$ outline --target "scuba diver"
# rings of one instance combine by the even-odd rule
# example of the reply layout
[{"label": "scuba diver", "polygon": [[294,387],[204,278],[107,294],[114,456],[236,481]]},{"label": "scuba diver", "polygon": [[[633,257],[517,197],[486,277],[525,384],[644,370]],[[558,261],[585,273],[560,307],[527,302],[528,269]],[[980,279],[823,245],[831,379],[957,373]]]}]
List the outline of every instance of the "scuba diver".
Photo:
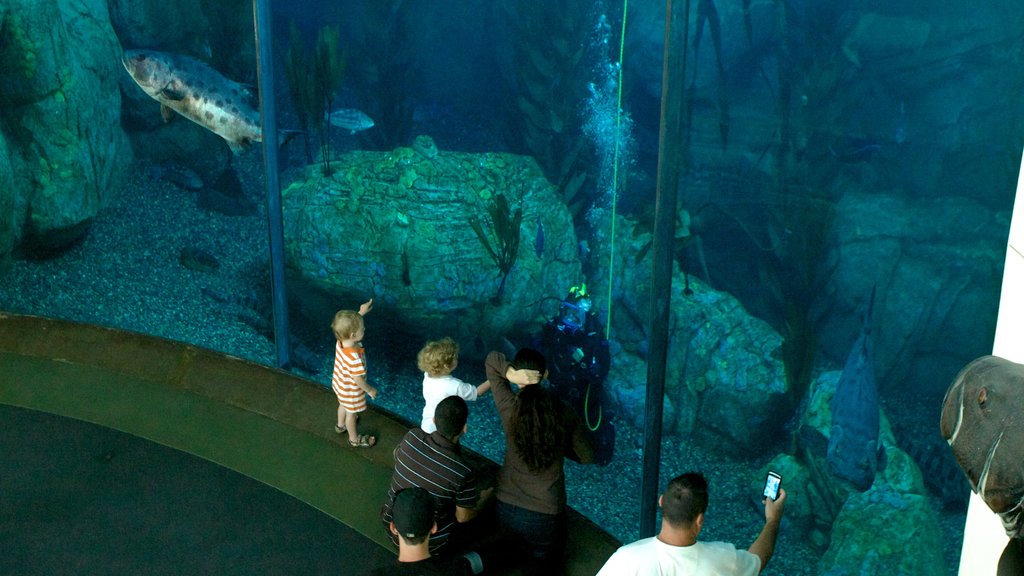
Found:
[{"label": "scuba diver", "polygon": [[615,437],[615,430],[611,421],[612,413],[607,410],[603,385],[609,371],[610,361],[609,345],[603,334],[597,315],[591,311],[592,303],[585,284],[571,287],[568,295],[561,302],[558,316],[545,324],[534,345],[546,355],[549,374],[549,380],[552,392],[571,407],[590,432],[598,464],[605,465],[612,460]]}]

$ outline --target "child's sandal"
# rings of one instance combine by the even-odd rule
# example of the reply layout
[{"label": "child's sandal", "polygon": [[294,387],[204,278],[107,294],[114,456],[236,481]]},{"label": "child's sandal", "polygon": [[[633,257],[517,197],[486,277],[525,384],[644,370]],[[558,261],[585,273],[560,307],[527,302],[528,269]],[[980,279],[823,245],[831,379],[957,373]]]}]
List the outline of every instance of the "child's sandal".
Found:
[{"label": "child's sandal", "polygon": [[360,434],[355,442],[351,440],[349,442],[352,447],[367,448],[374,446],[376,442],[376,437],[364,434]]},{"label": "child's sandal", "polygon": [[337,424],[334,428],[335,433],[341,435],[339,434],[343,434],[347,433],[347,427],[345,426],[337,426]]}]

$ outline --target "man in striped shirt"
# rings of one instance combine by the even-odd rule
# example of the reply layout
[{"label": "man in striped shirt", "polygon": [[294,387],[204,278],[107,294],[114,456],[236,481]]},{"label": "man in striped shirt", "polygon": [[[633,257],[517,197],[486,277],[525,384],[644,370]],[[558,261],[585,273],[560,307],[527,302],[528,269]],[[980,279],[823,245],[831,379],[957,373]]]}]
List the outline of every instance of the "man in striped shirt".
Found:
[{"label": "man in striped shirt", "polygon": [[396,494],[407,488],[420,487],[428,491],[434,499],[437,531],[430,536],[429,547],[431,554],[436,554],[445,548],[457,523],[467,522],[475,517],[484,504],[474,471],[461,455],[459,441],[466,430],[468,410],[465,400],[457,396],[449,396],[441,401],[435,410],[434,419],[437,430],[428,434],[419,427],[410,429],[394,451],[395,465],[387,500],[381,510],[381,519],[386,532],[398,546],[397,539],[389,528],[392,521],[392,509]]}]

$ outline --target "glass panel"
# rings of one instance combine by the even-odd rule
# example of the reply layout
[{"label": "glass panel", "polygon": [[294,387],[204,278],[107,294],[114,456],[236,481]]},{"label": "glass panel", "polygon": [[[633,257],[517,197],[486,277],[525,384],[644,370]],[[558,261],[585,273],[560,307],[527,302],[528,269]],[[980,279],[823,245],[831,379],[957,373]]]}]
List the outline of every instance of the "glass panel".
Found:
[{"label": "glass panel", "polygon": [[[680,169],[670,327],[660,485],[684,470],[702,470],[711,482],[711,501],[701,538],[748,546],[757,535],[763,477],[775,469],[789,495],[781,539],[767,574],[818,574],[897,569],[909,574],[956,573],[967,486],[938,433],[936,416],[944,391],[961,366],[990,350],[1019,146],[1017,35],[1024,14],[1014,5],[955,6],[701,0],[691,4],[683,81],[684,156],[670,158]],[[485,355],[535,345],[548,356],[550,390],[571,406],[598,443],[601,466],[566,465],[568,502],[625,542],[637,539],[651,282],[653,205],[656,189],[665,9],[656,3],[498,1],[443,4],[364,0],[341,3],[274,3],[274,39],[293,370],[329,386],[336,339],[330,328],[336,311],[374,299],[364,339],[375,404],[418,422],[425,402],[417,354],[428,341],[450,336],[461,345],[455,376],[474,386],[483,381]],[[109,20],[68,18],[53,7],[0,10],[0,61],[15,81],[0,89],[0,254],[5,255],[0,309],[62,317],[157,334],[273,364],[262,158],[247,145],[254,103],[242,93],[257,83],[250,2],[197,2],[198,10],[113,3]],[[500,462],[506,446],[497,411],[487,395],[472,406],[465,444]],[[146,56],[181,73],[146,92],[121,66],[122,47],[160,51]],[[200,101],[217,109],[194,117],[162,123],[159,103]],[[62,22],[97,22],[95,33],[59,35],[59,42],[34,41]]]},{"label": "glass panel", "polygon": [[[550,388],[575,410],[582,425],[594,429],[601,466],[566,465],[569,503],[624,540],[635,538],[641,437],[637,408],[645,370],[642,355],[649,261],[636,257],[644,242],[629,226],[615,241],[632,249],[628,258],[618,256],[619,291],[636,280],[642,283],[619,298],[618,338],[607,338],[612,223],[616,217],[613,201],[626,202],[629,213],[642,214],[647,200],[622,189],[641,156],[632,114],[618,115],[622,7],[607,10],[583,1],[549,4],[502,1],[451,6],[427,3],[352,2],[311,11],[301,4],[277,4],[275,18],[285,68],[280,113],[283,129],[320,117],[289,150],[282,174],[293,329],[324,364],[316,379],[328,386],[335,339],[327,329],[338,309],[354,310],[373,297],[373,310],[365,316],[365,345],[369,383],[380,391],[375,403],[418,423],[423,417],[425,383],[416,357],[427,342],[450,337],[460,345],[453,375],[472,387],[484,382],[484,360],[492,349],[511,359],[520,347],[537,347],[547,356]],[[470,403],[469,427],[462,443],[502,463],[506,446],[499,416],[489,393]],[[645,153],[657,155],[657,92],[644,94]],[[288,78],[307,78],[337,59],[345,64],[340,78],[328,77],[323,86]],[[629,413],[619,409],[613,381],[628,395]],[[636,186],[649,192],[653,182],[648,173]],[[643,159],[645,169],[653,169],[654,157]]]},{"label": "glass panel", "polygon": [[[1005,99],[1019,88],[1019,78],[998,54],[1016,53],[1013,28],[1021,17],[1009,7],[999,15],[931,5],[889,8],[863,3],[750,3],[701,2],[691,15],[686,87],[689,148],[681,191],[678,286],[671,311],[674,327],[666,385],[662,484],[685,470],[702,470],[710,480],[711,500],[701,539],[729,541],[744,549],[756,539],[764,514],[759,498],[768,470],[779,472],[788,497],[782,534],[768,573],[956,574],[968,486],[938,431],[938,413],[944,393],[961,367],[990,350],[1019,151],[1019,110]],[[640,76],[654,66],[637,66]]]},{"label": "glass panel", "polygon": [[115,3],[84,18],[72,7],[29,5],[3,10],[3,35],[19,42],[2,44],[5,61],[18,62],[16,82],[5,83],[2,137],[4,226],[0,249],[5,262],[0,290],[0,309],[65,318],[137,331],[197,344],[266,363],[274,361],[270,317],[262,159],[249,143],[260,136],[255,91],[256,65],[251,2],[234,0],[157,8],[155,3]]}]

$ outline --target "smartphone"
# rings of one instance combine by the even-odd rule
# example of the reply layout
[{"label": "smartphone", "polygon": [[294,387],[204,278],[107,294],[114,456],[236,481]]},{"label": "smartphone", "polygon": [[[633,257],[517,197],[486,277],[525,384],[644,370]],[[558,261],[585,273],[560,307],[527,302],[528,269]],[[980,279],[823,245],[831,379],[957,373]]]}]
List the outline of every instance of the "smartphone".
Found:
[{"label": "smartphone", "polygon": [[778,497],[779,490],[781,483],[781,476],[777,473],[773,471],[769,471],[766,478],[763,493],[763,498],[771,498],[774,502]]}]

